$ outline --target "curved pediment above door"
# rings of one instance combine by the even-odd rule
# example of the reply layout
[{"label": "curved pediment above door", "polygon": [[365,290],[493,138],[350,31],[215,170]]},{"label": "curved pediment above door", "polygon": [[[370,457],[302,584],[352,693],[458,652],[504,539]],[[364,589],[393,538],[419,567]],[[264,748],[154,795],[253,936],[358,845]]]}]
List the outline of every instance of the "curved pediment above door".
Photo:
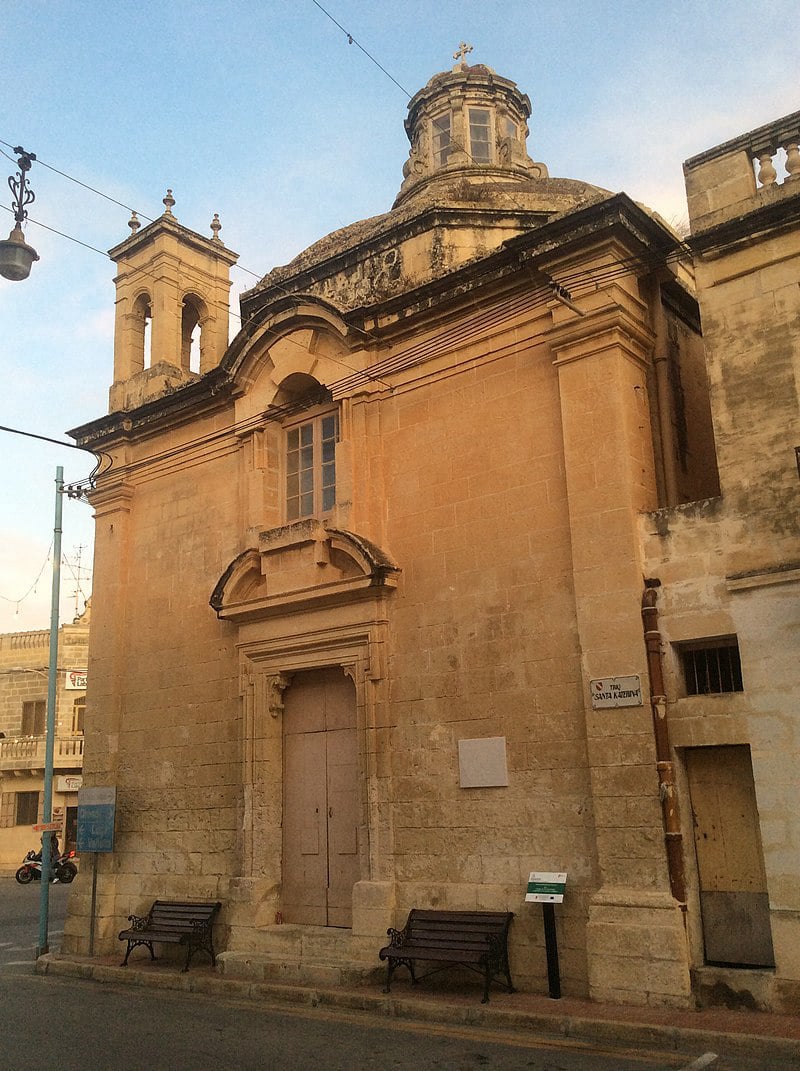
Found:
[{"label": "curved pediment above door", "polygon": [[378,595],[396,588],[399,569],[384,551],[368,540],[351,532],[327,527],[316,520],[306,520],[260,533],[258,546],[242,553],[228,565],[216,585],[209,602],[220,619],[236,622],[299,611],[318,606],[340,604]]}]

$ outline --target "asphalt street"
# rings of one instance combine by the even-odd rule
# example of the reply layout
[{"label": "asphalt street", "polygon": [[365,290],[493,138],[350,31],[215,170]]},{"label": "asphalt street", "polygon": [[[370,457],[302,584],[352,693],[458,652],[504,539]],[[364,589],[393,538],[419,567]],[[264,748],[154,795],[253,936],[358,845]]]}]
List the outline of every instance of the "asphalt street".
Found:
[{"label": "asphalt street", "polygon": [[[474,1028],[382,1020],[367,1015],[304,1007],[268,1006],[169,990],[124,986],[34,974],[34,954],[38,932],[39,886],[20,887],[11,879],[0,879],[0,998],[3,1016],[0,1033],[0,1071],[20,1071],[27,1068],[51,1071],[239,1071],[303,1071],[322,1067],[329,1071],[387,1071],[424,1068],[428,1071],[659,1071],[680,1067],[681,1057],[607,1050],[597,1046],[518,1033],[504,1034]],[[60,946],[68,887],[52,886],[50,940],[52,951]],[[727,1063],[713,1071],[729,1071]]]}]

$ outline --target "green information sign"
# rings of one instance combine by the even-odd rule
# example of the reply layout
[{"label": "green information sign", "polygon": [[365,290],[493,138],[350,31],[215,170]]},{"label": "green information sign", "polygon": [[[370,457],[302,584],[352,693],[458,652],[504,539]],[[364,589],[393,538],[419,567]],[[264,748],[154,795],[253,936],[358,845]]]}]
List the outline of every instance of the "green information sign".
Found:
[{"label": "green information sign", "polygon": [[567,875],[566,872],[531,872],[529,878],[525,902],[558,903],[563,903]]}]

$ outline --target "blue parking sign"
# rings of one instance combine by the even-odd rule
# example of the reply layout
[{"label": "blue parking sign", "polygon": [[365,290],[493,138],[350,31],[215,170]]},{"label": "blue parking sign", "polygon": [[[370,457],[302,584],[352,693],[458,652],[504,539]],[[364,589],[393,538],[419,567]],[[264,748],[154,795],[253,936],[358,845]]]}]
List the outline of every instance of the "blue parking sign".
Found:
[{"label": "blue parking sign", "polygon": [[116,787],[87,787],[79,789],[78,798],[77,846],[78,852],[113,852],[116,796]]}]

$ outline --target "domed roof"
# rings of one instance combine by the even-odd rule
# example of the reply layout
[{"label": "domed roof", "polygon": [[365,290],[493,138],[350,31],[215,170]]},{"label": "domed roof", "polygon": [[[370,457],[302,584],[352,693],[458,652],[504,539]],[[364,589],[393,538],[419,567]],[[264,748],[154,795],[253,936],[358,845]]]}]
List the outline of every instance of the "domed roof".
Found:
[{"label": "domed roof", "polygon": [[[506,240],[560,216],[612,196],[608,191],[578,180],[551,178],[545,165],[531,160],[526,149],[531,102],[516,85],[484,64],[468,65],[462,61],[451,70],[435,74],[409,103],[405,128],[412,146],[403,170],[404,180],[391,211],[346,226],[320,239],[284,266],[275,268],[242,300],[244,309],[250,296],[275,286],[318,291],[335,300],[349,289],[331,280],[349,253],[365,257],[388,256],[390,263],[373,295],[377,299],[410,283],[399,245],[413,234],[436,230],[437,238],[429,243],[429,264],[417,249],[413,257],[415,282],[441,275],[478,255],[489,253]],[[469,47],[462,44],[457,59]]]}]

